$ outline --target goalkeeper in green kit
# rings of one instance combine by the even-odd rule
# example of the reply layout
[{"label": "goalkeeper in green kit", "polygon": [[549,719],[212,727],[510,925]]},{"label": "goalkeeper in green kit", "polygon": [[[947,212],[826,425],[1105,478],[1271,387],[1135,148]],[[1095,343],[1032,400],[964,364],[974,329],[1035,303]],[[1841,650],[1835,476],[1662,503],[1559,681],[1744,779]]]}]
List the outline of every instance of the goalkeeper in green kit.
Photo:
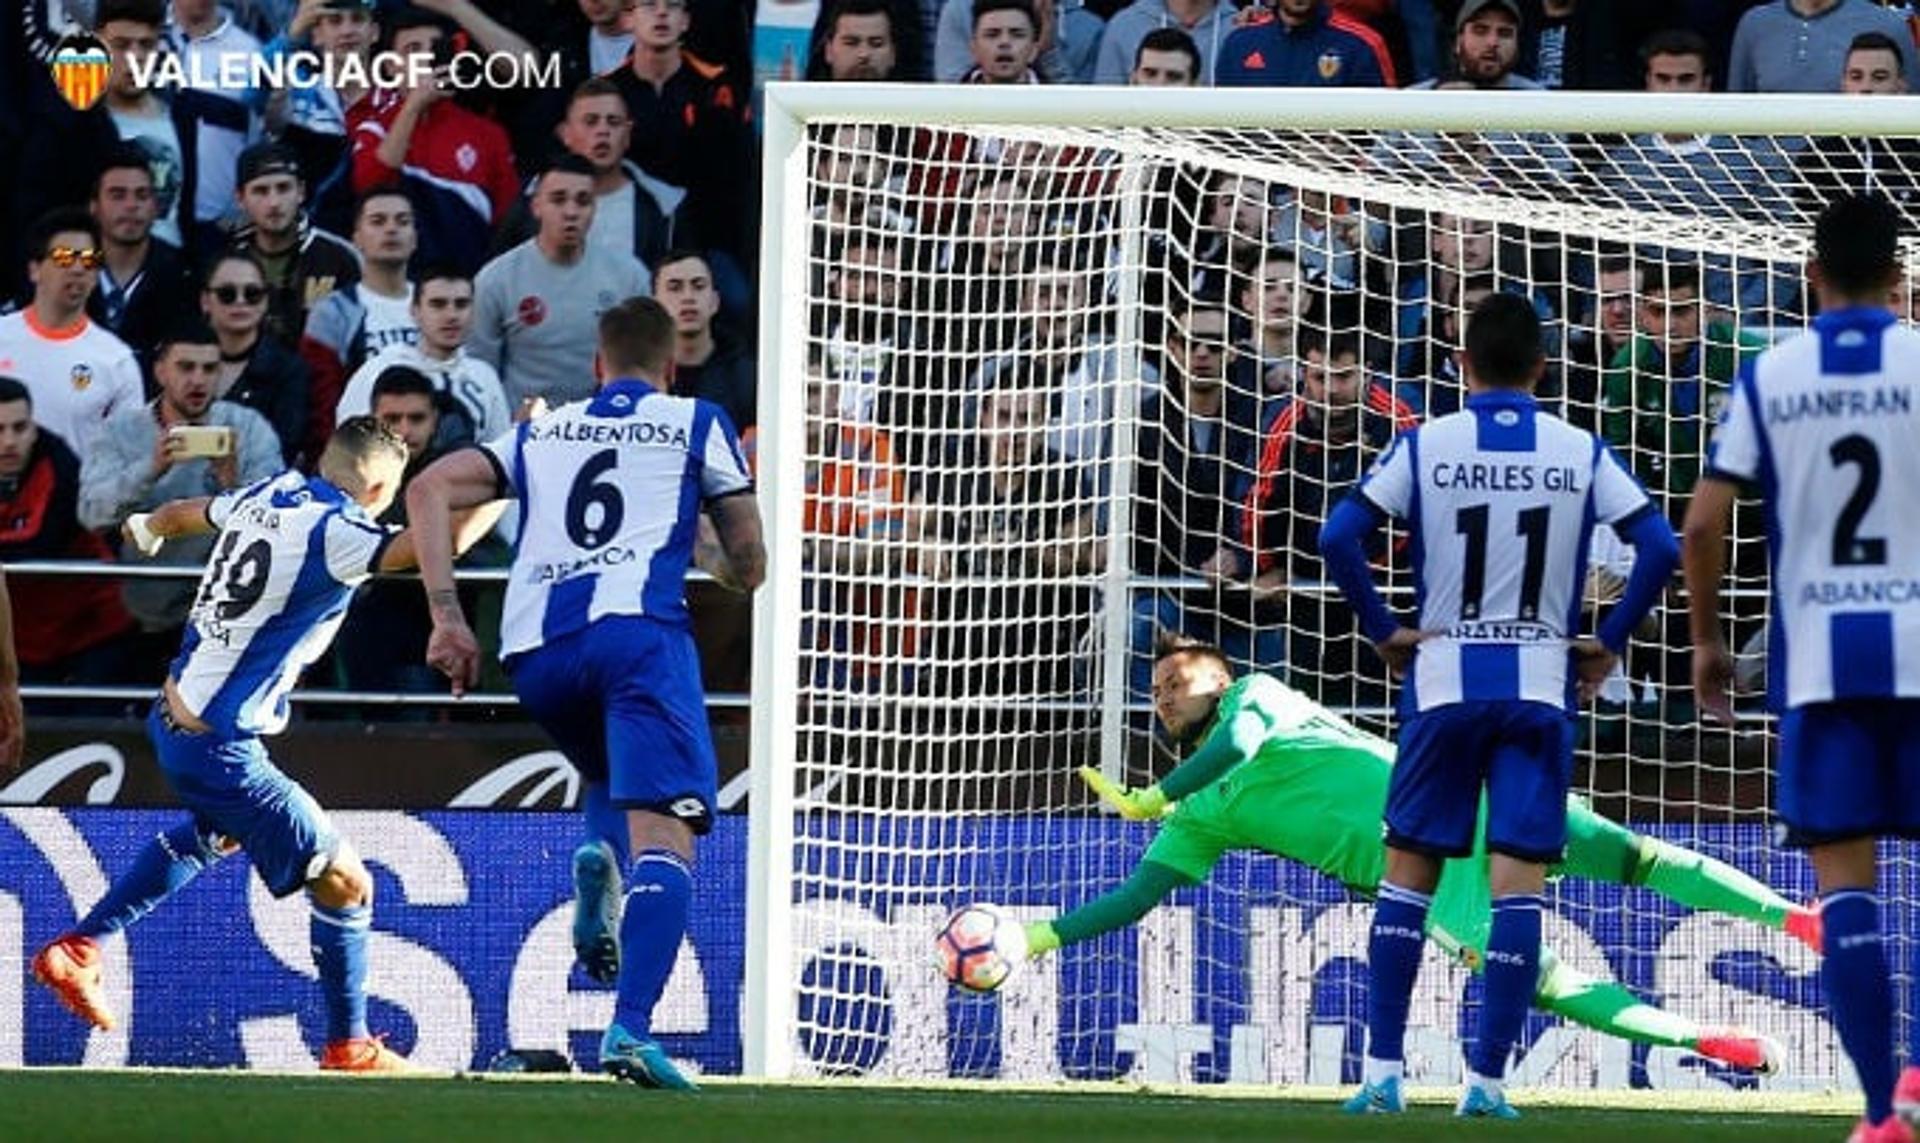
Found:
[{"label": "goalkeeper in green kit", "polygon": [[[1255,674],[1234,681],[1222,651],[1191,643],[1162,654],[1153,673],[1153,699],[1160,722],[1177,742],[1199,744],[1190,756],[1160,782],[1143,789],[1122,790],[1089,768],[1081,776],[1128,820],[1165,819],[1139,865],[1121,887],[1058,918],[1025,926],[1030,955],[1036,956],[1132,924],[1176,889],[1202,882],[1227,851],[1250,848],[1301,862],[1371,899],[1385,870],[1381,823],[1394,751],[1391,743],[1363,731],[1270,676]],[[1566,855],[1553,874],[1647,888],[1687,907],[1739,916],[1787,933],[1819,951],[1819,913],[1790,903],[1757,881],[1722,862],[1651,837],[1637,835],[1571,799]],[[1535,1006],[1591,1028],[1638,1042],[1683,1048],[1736,1067],[1769,1073],[1781,1066],[1777,1043],[1739,1029],[1709,1029],[1637,999],[1627,988],[1582,974],[1543,949]],[[1446,862],[1427,921],[1427,933],[1446,952],[1477,972],[1492,917],[1487,855],[1478,845],[1473,855]]]}]

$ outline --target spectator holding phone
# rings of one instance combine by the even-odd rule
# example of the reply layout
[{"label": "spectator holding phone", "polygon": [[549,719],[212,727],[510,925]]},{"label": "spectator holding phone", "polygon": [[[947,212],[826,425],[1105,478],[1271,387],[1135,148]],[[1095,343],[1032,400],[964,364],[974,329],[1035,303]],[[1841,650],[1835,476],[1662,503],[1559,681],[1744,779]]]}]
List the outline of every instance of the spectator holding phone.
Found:
[{"label": "spectator holding phone", "polygon": [[[78,512],[81,523],[88,528],[117,530],[130,514],[153,509],[171,500],[209,496],[274,475],[282,469],[281,444],[269,423],[254,410],[215,397],[221,362],[218,336],[202,321],[175,328],[156,347],[153,372],[160,392],[156,401],[117,411],[82,460]],[[176,643],[196,586],[193,577],[174,579],[134,579],[124,587],[124,601],[158,655],[167,655]],[[208,559],[214,536],[175,539],[152,562],[199,565]],[[121,554],[131,563],[140,558],[130,547]]]}]

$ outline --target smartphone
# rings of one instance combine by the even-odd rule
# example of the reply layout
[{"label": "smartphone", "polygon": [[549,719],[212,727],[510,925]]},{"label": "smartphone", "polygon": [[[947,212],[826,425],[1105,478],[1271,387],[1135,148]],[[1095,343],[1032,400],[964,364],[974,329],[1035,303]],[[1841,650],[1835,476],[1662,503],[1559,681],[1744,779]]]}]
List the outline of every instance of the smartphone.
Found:
[{"label": "smartphone", "polygon": [[168,429],[168,439],[180,442],[176,455],[185,458],[225,458],[233,453],[233,428],[224,426],[179,425]]}]

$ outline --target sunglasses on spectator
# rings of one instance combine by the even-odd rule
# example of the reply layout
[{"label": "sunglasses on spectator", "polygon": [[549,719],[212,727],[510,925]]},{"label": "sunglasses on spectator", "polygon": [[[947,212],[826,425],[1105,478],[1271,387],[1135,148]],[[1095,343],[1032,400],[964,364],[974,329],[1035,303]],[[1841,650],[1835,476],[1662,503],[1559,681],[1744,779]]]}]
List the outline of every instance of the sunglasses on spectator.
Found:
[{"label": "sunglasses on spectator", "polygon": [[96,248],[76,248],[64,246],[53,246],[48,249],[46,258],[56,266],[63,269],[71,268],[77,264],[87,269],[99,269],[104,263],[104,253]]},{"label": "sunglasses on spectator", "polygon": [[220,304],[230,305],[241,303],[251,305],[260,303],[267,297],[267,291],[264,286],[251,284],[243,286],[228,284],[215,285],[208,288]]}]

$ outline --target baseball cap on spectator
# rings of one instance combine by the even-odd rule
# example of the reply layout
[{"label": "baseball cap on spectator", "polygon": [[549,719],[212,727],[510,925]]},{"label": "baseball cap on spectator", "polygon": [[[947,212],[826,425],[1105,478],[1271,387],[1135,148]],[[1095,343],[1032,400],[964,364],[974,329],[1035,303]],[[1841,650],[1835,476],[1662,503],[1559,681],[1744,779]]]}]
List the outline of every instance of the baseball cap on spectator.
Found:
[{"label": "baseball cap on spectator", "polygon": [[1518,0],[1467,0],[1460,9],[1456,19],[1456,30],[1463,28],[1471,20],[1489,8],[1498,8],[1508,14],[1518,24],[1523,22],[1522,12]]},{"label": "baseball cap on spectator", "polygon": [[283,143],[269,142],[254,143],[243,150],[238,159],[236,187],[243,188],[256,179],[273,175],[288,174],[299,178],[301,174],[297,153]]}]

